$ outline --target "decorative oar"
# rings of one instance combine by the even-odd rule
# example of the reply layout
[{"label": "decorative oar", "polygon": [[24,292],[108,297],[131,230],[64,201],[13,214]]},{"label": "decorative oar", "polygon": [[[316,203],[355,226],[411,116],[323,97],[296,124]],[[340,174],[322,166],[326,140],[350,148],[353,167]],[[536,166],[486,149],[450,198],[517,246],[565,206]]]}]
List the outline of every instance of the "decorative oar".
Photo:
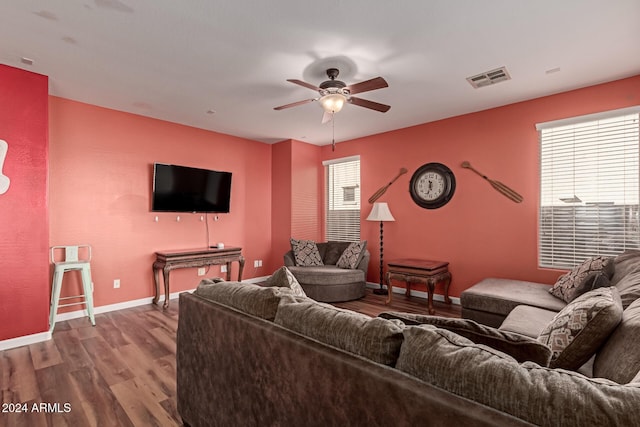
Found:
[{"label": "decorative oar", "polygon": [[490,183],[492,187],[501,193],[508,198],[517,203],[521,203],[523,201],[523,197],[518,193],[502,183],[498,181],[490,179],[485,175],[480,172],[471,166],[471,165],[468,161],[464,161],[461,166],[464,168],[470,169]]},{"label": "decorative oar", "polygon": [[390,186],[402,175],[408,172],[408,171],[405,167],[401,168],[398,174],[387,184],[376,191],[368,200],[369,203],[372,204],[385,193],[389,186]]}]

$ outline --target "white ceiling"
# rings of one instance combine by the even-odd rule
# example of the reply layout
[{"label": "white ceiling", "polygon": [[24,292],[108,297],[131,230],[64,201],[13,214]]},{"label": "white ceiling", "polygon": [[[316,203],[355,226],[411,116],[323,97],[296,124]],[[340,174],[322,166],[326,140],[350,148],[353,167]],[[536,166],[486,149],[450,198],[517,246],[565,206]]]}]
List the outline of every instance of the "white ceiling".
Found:
[{"label": "white ceiling", "polygon": [[[3,0],[0,4],[0,63],[48,75],[52,95],[269,143],[291,138],[321,145],[332,143],[331,124],[321,125],[322,112],[317,102],[277,112],[272,107],[314,97],[315,92],[285,81],[296,78],[317,85],[326,79],[325,68],[340,68],[340,79],[350,84],[382,75],[390,87],[357,95],[361,98],[392,105],[386,114],[348,104],[335,118],[335,141],[347,140],[640,74],[640,0],[395,0],[234,0]],[[465,78],[505,65],[512,80],[474,90]],[[22,57],[34,60],[32,65],[23,64]]]}]

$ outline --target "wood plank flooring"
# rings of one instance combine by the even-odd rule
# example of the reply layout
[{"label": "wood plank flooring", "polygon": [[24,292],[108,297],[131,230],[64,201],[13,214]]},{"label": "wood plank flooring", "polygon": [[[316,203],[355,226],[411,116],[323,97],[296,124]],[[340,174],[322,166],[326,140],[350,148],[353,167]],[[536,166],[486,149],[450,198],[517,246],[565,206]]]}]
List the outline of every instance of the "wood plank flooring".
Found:
[{"label": "wood plank flooring", "polygon": [[[2,396],[1,427],[79,426],[182,426],[176,407],[176,334],[178,314],[178,302],[174,299],[167,310],[151,305],[96,315],[96,326],[92,327],[86,317],[57,323],[52,340],[0,352],[0,391]],[[366,297],[360,300],[335,305],[376,317],[381,311],[401,311],[427,314],[426,299],[395,294],[392,305],[385,305],[386,296],[375,295],[368,289]],[[460,306],[451,306],[436,301],[434,305],[437,315],[460,318]]]}]

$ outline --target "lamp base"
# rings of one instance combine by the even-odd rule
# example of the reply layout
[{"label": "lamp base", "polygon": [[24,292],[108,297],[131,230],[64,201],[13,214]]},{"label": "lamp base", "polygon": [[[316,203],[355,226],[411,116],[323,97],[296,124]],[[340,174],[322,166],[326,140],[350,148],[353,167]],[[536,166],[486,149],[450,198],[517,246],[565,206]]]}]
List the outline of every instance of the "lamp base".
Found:
[{"label": "lamp base", "polygon": [[373,293],[377,295],[388,295],[388,289],[384,288],[377,288],[373,290]]}]

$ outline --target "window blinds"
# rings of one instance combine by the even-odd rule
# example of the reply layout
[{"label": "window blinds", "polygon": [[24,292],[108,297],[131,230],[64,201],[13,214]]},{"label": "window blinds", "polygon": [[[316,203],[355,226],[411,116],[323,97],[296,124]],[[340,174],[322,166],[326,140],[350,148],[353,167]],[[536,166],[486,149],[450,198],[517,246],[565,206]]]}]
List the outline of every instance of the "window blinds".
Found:
[{"label": "window blinds", "polygon": [[572,268],[591,256],[599,255],[610,256],[618,254],[626,249],[639,247],[639,130],[638,120],[640,108],[633,108],[538,125],[540,147],[539,265],[543,267],[560,268]]},{"label": "window blinds", "polygon": [[360,241],[360,162],[359,157],[351,157],[324,163],[326,170],[326,233],[325,237],[327,241]]}]

